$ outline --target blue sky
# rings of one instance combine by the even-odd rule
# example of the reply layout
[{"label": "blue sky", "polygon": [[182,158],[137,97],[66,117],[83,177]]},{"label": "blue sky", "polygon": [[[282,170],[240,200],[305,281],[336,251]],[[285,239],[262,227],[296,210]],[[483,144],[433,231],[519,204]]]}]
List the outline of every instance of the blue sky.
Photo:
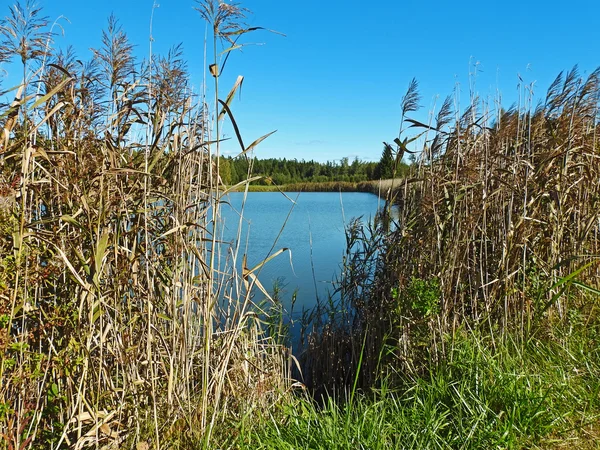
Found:
[{"label": "blue sky", "polygon": [[[470,82],[481,96],[493,98],[499,89],[506,107],[518,99],[519,74],[526,84],[534,83],[535,98],[542,99],[547,87],[559,72],[578,64],[583,75],[599,66],[600,7],[596,1],[566,1],[426,2],[381,0],[377,2],[265,0],[246,0],[240,4],[254,12],[246,18],[249,25],[271,28],[287,35],[258,32],[248,35],[244,42],[253,44],[232,55],[220,82],[225,95],[239,73],[245,77],[242,95],[233,103],[233,111],[247,143],[273,130],[279,130],[259,146],[256,156],[325,160],[335,160],[345,156],[371,160],[379,159],[383,141],[392,141],[398,132],[401,98],[413,76],[419,81],[423,108],[412,117],[426,121],[430,109],[458,86],[461,98],[466,105]],[[62,25],[65,34],[56,37],[56,46],[73,45],[81,59],[91,57],[89,47],[99,47],[101,33],[111,12],[117,16],[142,59],[148,54],[149,26],[154,0],[109,0],[84,2],[71,0],[39,0],[45,14]],[[192,0],[159,0],[154,13],[154,52],[164,52],[174,45],[182,42],[194,85],[200,87],[203,77],[203,46],[205,26]],[[232,153],[237,150],[231,141],[223,149]],[[0,10],[0,16],[7,15],[9,1]]]}]

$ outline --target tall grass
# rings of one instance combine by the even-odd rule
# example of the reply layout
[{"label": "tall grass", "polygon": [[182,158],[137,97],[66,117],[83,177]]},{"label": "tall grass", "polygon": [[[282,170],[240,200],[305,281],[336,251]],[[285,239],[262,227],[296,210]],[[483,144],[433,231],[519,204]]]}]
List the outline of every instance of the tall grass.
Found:
[{"label": "tall grass", "polygon": [[[150,53],[147,60],[137,61],[129,38],[112,16],[91,61],[81,62],[71,49],[53,49],[49,23],[32,3],[14,5],[0,25],[0,59],[22,65],[23,81],[12,93],[16,99],[1,109],[0,176],[0,268],[0,448],[160,448],[169,445],[210,447],[212,433],[222,419],[251,414],[254,409],[277,402],[287,391],[288,365],[284,349],[265,335],[251,299],[258,281],[253,274],[235,271],[237,252],[219,244],[220,177],[218,164],[221,120],[234,120],[230,106],[240,79],[223,101],[217,82],[226,62],[217,59],[223,41],[227,52],[246,31],[242,22],[244,10],[237,5],[208,0],[197,5],[212,31],[214,103],[211,107],[203,94],[193,92],[180,46],[163,56]],[[262,139],[239,151],[251,151]]]},{"label": "tall grass", "polygon": [[[316,317],[305,360],[313,368],[314,384],[330,389],[348,387],[362,354],[364,362],[361,377],[362,386],[372,386],[389,367],[396,373],[422,374],[449,358],[456,329],[468,328],[487,332],[493,346],[510,336],[525,344],[535,336],[552,336],[554,327],[567,327],[575,314],[592,318],[597,314],[598,237],[600,218],[600,150],[597,137],[600,71],[581,77],[576,69],[560,74],[549,88],[545,100],[535,106],[531,86],[521,86],[519,104],[507,110],[471,94],[471,103],[462,111],[458,110],[458,99],[448,98],[427,125],[404,115],[416,109],[419,96],[413,82],[405,98],[411,101],[403,110],[403,127],[395,149],[395,159],[401,159],[418,136],[424,143],[411,175],[390,191],[389,201],[399,206],[398,218],[384,212],[374,234],[355,227],[349,231],[349,272],[340,281],[341,303],[323,307]],[[403,136],[415,128],[418,134]],[[373,268],[364,273],[365,264]],[[391,219],[395,222],[386,234]],[[361,345],[366,335],[364,354]]]}]

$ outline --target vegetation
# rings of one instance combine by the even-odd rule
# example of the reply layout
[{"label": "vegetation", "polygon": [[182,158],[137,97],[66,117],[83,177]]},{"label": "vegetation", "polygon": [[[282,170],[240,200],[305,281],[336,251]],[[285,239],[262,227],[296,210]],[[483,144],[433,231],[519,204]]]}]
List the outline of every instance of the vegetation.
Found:
[{"label": "vegetation", "polygon": [[[368,232],[356,225],[349,233],[348,272],[340,284],[343,306],[336,308],[348,316],[325,325],[321,332],[347,334],[346,347],[336,337],[328,339],[336,347],[324,352],[325,340],[314,341],[315,354],[334,359],[316,365],[322,383],[329,385],[340,379],[350,380],[362,353],[363,357],[362,383],[371,385],[381,364],[388,363],[398,372],[423,374],[429,362],[448,359],[445,337],[463,327],[484,330],[499,341],[512,332],[522,342],[557,324],[567,325],[573,315],[594,312],[597,292],[593,287],[598,275],[598,249],[597,228],[600,197],[597,128],[599,70],[582,79],[575,70],[559,75],[548,91],[546,101],[533,109],[531,99],[522,99],[519,107],[508,110],[489,111],[476,97],[463,114],[451,111],[452,99],[446,99],[433,124],[425,124],[406,118],[405,122],[423,129],[424,149],[412,175],[395,188],[389,199],[400,205],[400,214],[387,237],[381,228]],[[406,140],[398,139],[395,158],[401,160]],[[381,349],[387,346],[395,349],[380,361]],[[351,373],[329,375],[324,366]],[[404,99],[417,96],[414,84]],[[338,358],[348,358],[351,364],[334,364]],[[361,347],[364,336],[368,336],[363,353]]]},{"label": "vegetation", "polygon": [[[382,158],[378,163],[361,161],[357,158],[350,164],[348,158],[343,158],[338,162],[332,162],[320,163],[313,160],[305,161],[282,159],[256,159],[249,161],[245,158],[238,158],[222,157],[220,162],[221,170],[221,175],[225,184],[238,184],[246,179],[250,165],[254,174],[262,176],[253,183],[259,185],[296,185],[312,183],[324,186],[324,183],[335,182],[356,183],[390,178],[394,177],[394,162],[389,151],[384,150]],[[398,177],[405,175],[409,166],[401,162],[395,172]],[[384,143],[386,150],[390,145]]]},{"label": "vegetation", "polygon": [[[14,5],[0,25],[0,59],[22,68],[23,83],[10,93],[15,100],[0,111],[0,230],[0,448],[117,448],[212,447],[213,433],[223,419],[252,414],[255,409],[276,403],[287,394],[288,362],[285,349],[266,335],[252,302],[255,288],[262,289],[251,268],[241,274],[234,270],[237,253],[224,250],[217,240],[220,198],[223,186],[219,176],[219,122],[233,119],[230,104],[241,79],[223,101],[219,95],[218,53],[248,32],[243,23],[245,9],[210,0],[197,4],[199,14],[212,28],[214,102],[192,92],[179,46],[163,56],[150,53],[149,60],[135,60],[132,43],[112,16],[91,61],[80,61],[71,49],[54,49],[47,19],[31,3]],[[233,258],[226,267],[218,263],[221,253]],[[239,152],[249,153],[261,138]]]},{"label": "vegetation", "polygon": [[600,404],[598,325],[584,330],[579,322],[570,336],[553,336],[557,340],[533,339],[524,346],[511,340],[493,342],[491,338],[460,330],[447,343],[448,359],[441,363],[427,376],[413,377],[408,375],[403,378],[401,388],[384,383],[371,392],[351,392],[337,402],[330,395],[321,406],[301,397],[284,409],[282,419],[273,414],[257,425],[251,423],[233,447],[268,449],[344,449],[348,448],[395,449],[572,448],[597,448],[597,441],[600,436],[599,420]]},{"label": "vegetation", "polygon": [[[491,111],[476,96],[463,114],[451,111],[452,99],[446,99],[434,123],[426,124],[403,117],[403,121],[423,130],[426,144],[411,174],[394,189],[388,199],[400,206],[398,217],[390,217],[386,209],[376,224],[368,227],[355,222],[347,232],[349,247],[338,289],[340,301],[321,305],[313,315],[304,360],[307,380],[318,395],[384,386],[400,389],[400,397],[382,402],[389,407],[424,385],[433,390],[442,382],[441,397],[429,404],[430,396],[410,396],[412,413],[419,414],[419,405],[429,405],[435,413],[427,417],[431,427],[444,424],[436,438],[451,448],[500,446],[505,447],[531,446],[528,440],[560,430],[566,416],[576,417],[584,409],[588,419],[565,426],[576,430],[590,423],[596,430],[599,411],[597,388],[588,383],[595,369],[583,376],[582,398],[577,401],[578,381],[570,380],[564,387],[564,400],[553,400],[554,371],[574,370],[568,365],[591,360],[597,367],[599,342],[594,331],[598,325],[598,250],[599,148],[597,139],[599,70],[582,79],[576,69],[559,75],[548,91],[545,102],[533,109],[531,98],[521,99],[518,107]],[[542,428],[529,429],[514,422],[498,398],[489,405],[487,395],[520,373],[529,390],[539,382],[537,394],[522,394],[515,385],[512,412],[529,421],[544,417]],[[479,441],[476,434],[490,426],[504,428],[503,419],[518,429],[519,438],[506,429],[490,441]],[[472,407],[470,414],[481,415],[481,430],[476,418],[470,431],[462,431],[452,416]],[[464,391],[472,366],[483,357],[490,372],[480,372],[481,380]],[[404,114],[416,109],[416,84],[412,84],[403,102]],[[400,160],[412,138],[396,139],[395,160]],[[456,353],[466,340],[477,351],[464,360]],[[543,372],[535,371],[528,361],[536,361]],[[457,361],[461,369],[448,371]],[[456,443],[448,433],[458,432]],[[494,381],[489,386],[483,377]],[[351,421],[352,413],[344,410]]]}]

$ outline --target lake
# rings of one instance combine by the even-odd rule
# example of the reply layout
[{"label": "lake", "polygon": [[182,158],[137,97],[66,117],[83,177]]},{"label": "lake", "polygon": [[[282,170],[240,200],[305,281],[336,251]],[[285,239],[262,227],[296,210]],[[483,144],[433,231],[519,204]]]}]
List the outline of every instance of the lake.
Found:
[{"label": "lake", "polygon": [[[260,281],[270,293],[276,282],[283,288],[281,296],[285,309],[290,312],[292,294],[298,292],[294,309],[296,314],[315,305],[317,297],[325,299],[335,277],[339,272],[346,246],[345,227],[353,218],[362,217],[364,221],[372,219],[382,202],[376,195],[356,192],[339,193],[325,192],[292,193],[262,192],[250,192],[247,197],[243,212],[240,255],[247,253],[247,267],[251,268],[281,248],[289,248],[290,252],[283,253],[265,264],[258,275]],[[236,239],[244,197],[244,193],[230,193],[224,199],[221,210],[224,241],[231,242]]]}]

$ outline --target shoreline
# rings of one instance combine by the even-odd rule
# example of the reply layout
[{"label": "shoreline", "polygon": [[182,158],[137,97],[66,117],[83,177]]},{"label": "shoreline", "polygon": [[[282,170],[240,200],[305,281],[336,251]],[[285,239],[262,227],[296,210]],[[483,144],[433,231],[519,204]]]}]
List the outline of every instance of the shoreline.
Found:
[{"label": "shoreline", "polygon": [[[382,197],[382,193],[385,194],[392,186],[397,187],[405,180],[398,178],[396,179],[391,179],[371,181],[353,182],[336,182],[294,183],[279,186],[275,185],[248,185],[248,192],[364,192],[373,194]],[[234,192],[242,192],[246,188],[241,185],[239,189],[234,190]]]}]

